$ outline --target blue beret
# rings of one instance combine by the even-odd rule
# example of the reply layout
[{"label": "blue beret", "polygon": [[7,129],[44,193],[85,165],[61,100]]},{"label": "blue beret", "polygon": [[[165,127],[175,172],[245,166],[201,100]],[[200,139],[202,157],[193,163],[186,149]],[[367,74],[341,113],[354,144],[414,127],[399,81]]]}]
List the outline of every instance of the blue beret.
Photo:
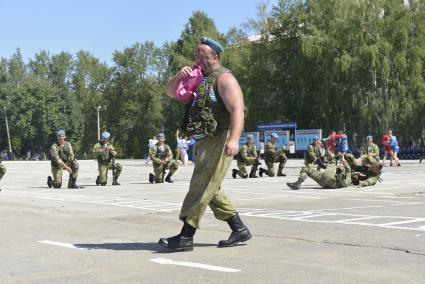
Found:
[{"label": "blue beret", "polygon": [[101,133],[101,138],[108,139],[110,137],[110,133],[106,131]]},{"label": "blue beret", "polygon": [[247,139],[254,139],[254,135],[252,134],[248,134],[247,137]]},{"label": "blue beret", "polygon": [[201,44],[205,44],[209,46],[218,54],[222,53],[224,50],[224,49],[221,45],[221,44],[214,40],[208,37],[202,37],[201,40]]},{"label": "blue beret", "polygon": [[57,136],[65,136],[65,131],[64,130],[61,130],[57,131]]},{"label": "blue beret", "polygon": [[157,134],[156,138],[157,136],[157,139],[161,138],[165,138],[165,137],[164,133],[161,133]]},{"label": "blue beret", "polygon": [[272,133],[271,136],[272,137],[276,139],[280,138],[279,137],[277,133]]}]

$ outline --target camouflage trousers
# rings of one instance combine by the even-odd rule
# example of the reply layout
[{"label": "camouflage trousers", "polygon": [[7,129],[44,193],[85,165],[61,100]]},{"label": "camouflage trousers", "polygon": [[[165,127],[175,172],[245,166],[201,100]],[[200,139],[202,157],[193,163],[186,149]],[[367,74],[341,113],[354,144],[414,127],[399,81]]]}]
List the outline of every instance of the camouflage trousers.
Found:
[{"label": "camouflage trousers", "polygon": [[[155,182],[158,183],[162,183],[164,177],[163,176],[164,165],[163,164],[159,164],[153,163],[155,178]],[[165,164],[165,170],[169,169],[169,171],[168,175],[171,177],[175,172],[178,168],[178,165],[176,161],[175,160],[171,160],[166,166]]]},{"label": "camouflage trousers", "polygon": [[246,166],[252,166],[251,170],[252,171],[250,172],[255,174],[257,170],[257,161],[255,160],[247,162],[241,161],[242,160],[237,160],[237,166],[239,170],[239,172],[238,174],[242,177],[247,177],[248,175],[247,171]]},{"label": "camouflage trousers", "polygon": [[301,171],[299,177],[301,181],[305,181],[307,177],[307,176],[314,180],[317,183],[322,187],[325,188],[332,188],[336,183],[336,177],[335,179],[336,171],[336,166],[335,164],[331,164],[327,166],[327,168],[323,171],[317,170],[317,166],[316,166],[312,164],[308,164],[308,165],[303,166]]},{"label": "camouflage trousers", "polygon": [[4,165],[0,164],[0,181],[6,172],[6,167],[5,169]]},{"label": "camouflage trousers", "polygon": [[349,165],[351,169],[355,170],[357,166],[358,166],[355,158],[354,155],[350,154],[345,154],[344,157],[347,162]]},{"label": "camouflage trousers", "polygon": [[287,161],[287,157],[284,155],[279,155],[283,152],[279,151],[277,151],[275,156],[265,159],[265,162],[267,166],[267,169],[266,174],[271,177],[273,177],[276,175],[275,170],[274,164],[277,163],[279,163],[279,167],[283,169]]},{"label": "camouflage trousers", "polygon": [[[58,188],[62,186],[63,167],[58,167],[52,166],[51,171],[52,169],[53,183],[53,187]],[[77,179],[78,175],[79,165],[77,160],[75,160],[67,164],[72,170],[71,178]]]},{"label": "camouflage trousers", "polygon": [[[113,169],[111,161],[109,164],[101,163],[98,162],[99,180],[100,184],[105,185],[107,184],[107,176],[108,170],[112,170]],[[117,180],[120,175],[122,170],[122,166],[120,163],[116,163],[115,166],[115,177],[114,175],[113,179]]]},{"label": "camouflage trousers", "polygon": [[232,217],[236,214],[236,210],[233,206],[230,200],[225,194],[223,190],[222,183],[233,159],[233,157],[224,154],[224,150],[229,133],[228,131],[220,131],[213,137],[208,137],[196,143],[196,162],[190,184],[189,190],[183,202],[179,218],[183,221],[185,221],[195,228],[199,228],[201,219],[208,205],[217,219],[225,221]]}]

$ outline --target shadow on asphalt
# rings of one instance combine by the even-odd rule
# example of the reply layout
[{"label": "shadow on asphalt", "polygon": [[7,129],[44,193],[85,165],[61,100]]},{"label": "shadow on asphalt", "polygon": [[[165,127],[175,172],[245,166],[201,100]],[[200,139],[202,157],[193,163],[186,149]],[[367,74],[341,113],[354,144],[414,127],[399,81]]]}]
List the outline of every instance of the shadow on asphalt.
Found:
[{"label": "shadow on asphalt", "polygon": [[[83,248],[91,250],[92,249],[117,250],[142,250],[151,251],[159,253],[163,253],[174,252],[170,250],[162,247],[157,243],[101,243],[99,244],[74,244],[75,247],[79,248]],[[217,244],[212,244],[198,243],[193,245],[195,247],[217,247]]]}]

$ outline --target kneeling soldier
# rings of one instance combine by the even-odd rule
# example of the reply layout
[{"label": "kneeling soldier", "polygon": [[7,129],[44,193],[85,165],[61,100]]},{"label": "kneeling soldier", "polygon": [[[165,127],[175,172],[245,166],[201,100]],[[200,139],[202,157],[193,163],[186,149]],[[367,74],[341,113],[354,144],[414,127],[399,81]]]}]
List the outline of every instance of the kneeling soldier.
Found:
[{"label": "kneeling soldier", "polygon": [[[1,156],[0,159],[0,181],[6,172],[6,167],[5,169],[4,165],[1,164],[2,160]],[[1,192],[1,188],[0,190]]]},{"label": "kneeling soldier", "polygon": [[362,154],[361,159],[364,160],[364,163],[369,165],[380,162],[379,151],[379,147],[374,143],[373,142],[373,137],[371,136],[367,136],[366,141],[367,139],[367,143],[366,147],[363,147],[361,153]]},{"label": "kneeling soldier", "polygon": [[47,185],[50,187],[59,188],[62,186],[62,182],[63,168],[70,173],[70,176],[68,184],[68,188],[80,188],[76,183],[78,175],[79,164],[75,157],[71,144],[65,140],[65,131],[60,129],[57,133],[57,141],[52,145],[50,149],[51,159],[51,167],[53,178],[50,175],[47,180]]},{"label": "kneeling soldier", "polygon": [[247,144],[243,145],[239,152],[237,156],[237,166],[239,170],[235,169],[232,170],[232,176],[234,179],[238,175],[243,178],[247,178],[248,174],[245,166],[252,166],[249,176],[251,178],[259,178],[256,175],[257,168],[259,164],[257,152],[255,144],[253,142],[254,136],[250,133],[247,137]]},{"label": "kneeling soldier", "polygon": [[178,168],[177,161],[173,160],[173,156],[172,152],[170,148],[165,142],[165,136],[162,132],[156,136],[158,141],[149,151],[150,158],[153,162],[154,172],[155,174],[149,173],[149,182],[163,183],[164,181],[165,170],[169,168],[169,172],[165,180],[167,183],[172,183],[171,177]]},{"label": "kneeling soldier", "polygon": [[122,170],[122,165],[118,163],[115,163],[115,157],[117,154],[113,146],[109,141],[110,133],[108,132],[102,132],[100,141],[94,146],[93,151],[96,158],[98,162],[98,168],[99,174],[96,180],[96,185],[100,185],[105,186],[107,183],[107,177],[108,169],[113,169],[113,180],[112,185],[120,185],[117,180]]},{"label": "kneeling soldier", "polygon": [[283,149],[277,150],[275,145],[279,137],[276,133],[272,133],[271,136],[271,141],[266,144],[264,156],[265,162],[267,166],[268,169],[266,170],[260,167],[259,172],[260,177],[262,177],[265,172],[269,177],[274,177],[275,175],[274,163],[275,163],[279,162],[279,166],[277,176],[286,176],[286,174],[282,173],[282,171],[287,161],[287,158]]}]

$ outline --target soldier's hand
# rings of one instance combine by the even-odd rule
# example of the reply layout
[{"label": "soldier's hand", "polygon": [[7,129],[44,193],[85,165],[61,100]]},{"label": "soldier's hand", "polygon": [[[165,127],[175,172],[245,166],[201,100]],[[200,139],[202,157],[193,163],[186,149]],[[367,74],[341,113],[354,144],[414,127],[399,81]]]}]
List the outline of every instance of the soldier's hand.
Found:
[{"label": "soldier's hand", "polygon": [[64,164],[64,169],[70,173],[71,175],[73,171],[72,170],[69,166],[65,165]]},{"label": "soldier's hand", "polygon": [[111,145],[107,147],[108,150],[113,151],[114,151],[114,147]]},{"label": "soldier's hand", "polygon": [[113,155],[111,156],[116,156],[118,154],[116,153],[118,152],[114,151],[109,152]]},{"label": "soldier's hand", "polygon": [[179,79],[181,79],[186,78],[191,76],[192,68],[188,66],[186,66],[182,68],[181,69],[178,74]]},{"label": "soldier's hand", "polygon": [[225,154],[228,156],[234,156],[238,154],[239,150],[239,142],[237,141],[228,141],[226,145],[225,146]]}]

